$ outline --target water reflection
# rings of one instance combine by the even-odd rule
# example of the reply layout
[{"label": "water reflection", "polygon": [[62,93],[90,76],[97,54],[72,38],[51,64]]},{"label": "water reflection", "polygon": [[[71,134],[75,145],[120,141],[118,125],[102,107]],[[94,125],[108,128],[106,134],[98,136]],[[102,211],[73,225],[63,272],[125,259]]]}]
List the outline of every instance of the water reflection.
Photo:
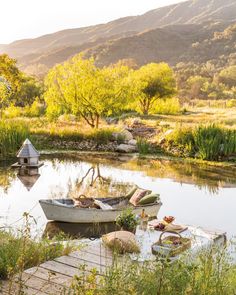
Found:
[{"label": "water reflection", "polygon": [[[136,157],[130,157],[126,155],[77,153],[43,155],[44,165],[33,175],[28,175],[9,168],[11,163],[4,162],[0,163],[0,224],[11,224],[20,218],[24,212],[30,212],[37,222],[38,228],[42,231],[46,225],[47,221],[38,203],[38,199],[74,197],[83,194],[93,197],[119,196],[125,194],[133,184],[160,193],[163,205],[159,214],[160,218],[166,215],[173,215],[186,224],[192,224],[210,228],[224,230],[235,234],[236,219],[234,217],[236,202],[236,167],[234,166],[224,168],[190,163],[186,161],[171,161],[167,159],[143,159]],[[23,186],[22,181],[26,187]]]},{"label": "water reflection", "polygon": [[117,230],[117,227],[115,223],[89,224],[74,224],[59,222],[48,222],[43,233],[43,237],[46,237],[50,239],[60,234],[64,234],[68,237],[76,239],[79,238],[85,238],[94,239],[98,238],[107,233]]},{"label": "water reflection", "polygon": [[151,158],[131,157],[127,155],[107,154],[93,154],[87,153],[83,154],[70,152],[72,153],[57,154],[59,155],[55,160],[55,155],[51,154],[46,156],[46,160],[50,158],[56,169],[58,162],[63,163],[74,163],[78,161],[89,163],[93,165],[99,164],[102,165],[107,165],[114,168],[118,168],[126,170],[137,171],[143,172],[148,176],[153,177],[173,179],[177,182],[185,184],[193,184],[201,189],[205,189],[213,194],[217,193],[220,188],[230,188],[236,187],[236,165],[233,165],[224,167],[209,165],[202,163],[192,163],[189,161],[185,161],[173,159],[157,159]]},{"label": "water reflection", "polygon": [[38,168],[27,168],[23,167],[23,168],[18,169],[17,177],[28,191],[30,191],[39,178],[40,177],[39,170]]},{"label": "water reflection", "polygon": [[125,195],[133,185],[132,183],[119,182],[115,179],[111,177],[106,177],[102,175],[102,174],[99,162],[90,166],[85,173],[78,177],[76,181],[74,187],[70,181],[68,195],[68,197],[73,199],[81,195],[85,195],[88,197],[97,197],[95,198],[103,197],[107,197],[109,196],[116,197]]},{"label": "water reflection", "polygon": [[[96,189],[109,186],[113,180],[108,178],[104,178],[102,174],[99,165],[107,165],[114,168],[118,168],[128,170],[144,172],[148,177],[169,178],[181,183],[197,185],[201,189],[206,189],[213,194],[218,192],[219,188],[236,187],[236,165],[229,166],[224,168],[202,164],[191,163],[187,161],[183,161],[163,159],[144,159],[135,157],[131,157],[126,155],[102,154],[79,153],[71,152],[72,153],[51,154],[42,156],[43,160],[49,160],[54,170],[59,171],[59,164],[62,163],[70,164],[87,162],[90,165],[84,175],[80,175],[80,171],[78,171],[77,188],[84,190],[86,185],[87,187],[91,186],[96,187]],[[17,175],[14,171],[9,168],[9,162],[0,162],[0,187],[7,191],[11,184],[15,179]],[[18,176],[27,176],[19,172]],[[35,180],[37,173],[35,173],[34,178]],[[25,183],[25,179],[23,179],[22,183]],[[71,186],[69,182],[67,186]],[[33,183],[33,178],[31,180]]]}]

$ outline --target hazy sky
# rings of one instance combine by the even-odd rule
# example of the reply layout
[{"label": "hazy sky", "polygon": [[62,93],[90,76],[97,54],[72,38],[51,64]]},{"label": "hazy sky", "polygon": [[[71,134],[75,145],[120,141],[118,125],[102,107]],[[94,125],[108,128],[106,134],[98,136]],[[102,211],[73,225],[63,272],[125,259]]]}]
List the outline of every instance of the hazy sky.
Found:
[{"label": "hazy sky", "polygon": [[68,28],[73,28],[106,22],[117,18],[125,16],[141,14],[149,10],[163,6],[184,1],[185,0],[0,0],[0,43],[8,43],[18,39],[29,38],[36,37],[45,34]]}]

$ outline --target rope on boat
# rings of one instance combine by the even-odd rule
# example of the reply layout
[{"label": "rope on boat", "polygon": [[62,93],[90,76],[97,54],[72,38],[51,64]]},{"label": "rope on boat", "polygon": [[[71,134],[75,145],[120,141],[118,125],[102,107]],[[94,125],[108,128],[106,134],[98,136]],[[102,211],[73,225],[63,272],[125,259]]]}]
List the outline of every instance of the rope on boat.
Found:
[{"label": "rope on boat", "polygon": [[[13,222],[9,225],[0,227],[0,229],[9,228],[13,227],[12,226],[25,218],[23,215],[22,217]],[[34,206],[28,211],[27,212],[27,213],[31,213],[35,208],[38,204],[38,202],[36,202]]]}]

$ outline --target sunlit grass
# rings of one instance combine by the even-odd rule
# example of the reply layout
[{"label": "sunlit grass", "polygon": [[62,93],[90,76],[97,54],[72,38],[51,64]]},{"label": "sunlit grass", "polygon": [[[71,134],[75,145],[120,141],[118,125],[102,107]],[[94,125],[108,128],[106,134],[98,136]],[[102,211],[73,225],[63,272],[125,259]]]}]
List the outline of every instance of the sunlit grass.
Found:
[{"label": "sunlit grass", "polygon": [[180,258],[173,263],[167,258],[157,257],[156,261],[150,262],[146,262],[141,264],[130,261],[129,257],[122,260],[118,260],[109,268],[108,268],[104,277],[99,277],[95,270],[88,275],[84,270],[81,275],[75,277],[71,289],[68,293],[90,295],[122,295],[126,294],[133,295],[222,295],[234,295],[236,288],[236,268],[225,248],[213,247],[201,251],[194,257],[189,256]]},{"label": "sunlit grass", "polygon": [[26,123],[15,121],[0,121],[0,157],[4,157],[7,155],[11,154],[15,154],[16,152],[20,147],[22,143],[29,135],[29,129]]}]

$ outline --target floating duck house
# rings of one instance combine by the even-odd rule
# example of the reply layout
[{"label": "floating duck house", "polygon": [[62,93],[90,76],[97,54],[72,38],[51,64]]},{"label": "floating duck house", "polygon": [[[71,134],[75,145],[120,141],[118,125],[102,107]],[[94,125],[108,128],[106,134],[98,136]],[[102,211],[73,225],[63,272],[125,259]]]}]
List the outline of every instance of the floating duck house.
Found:
[{"label": "floating duck house", "polygon": [[43,164],[44,163],[40,163],[39,160],[40,155],[39,153],[32,144],[29,139],[26,139],[17,154],[18,162],[12,165],[13,168],[19,168],[23,167],[32,168],[38,168],[42,166]]}]

